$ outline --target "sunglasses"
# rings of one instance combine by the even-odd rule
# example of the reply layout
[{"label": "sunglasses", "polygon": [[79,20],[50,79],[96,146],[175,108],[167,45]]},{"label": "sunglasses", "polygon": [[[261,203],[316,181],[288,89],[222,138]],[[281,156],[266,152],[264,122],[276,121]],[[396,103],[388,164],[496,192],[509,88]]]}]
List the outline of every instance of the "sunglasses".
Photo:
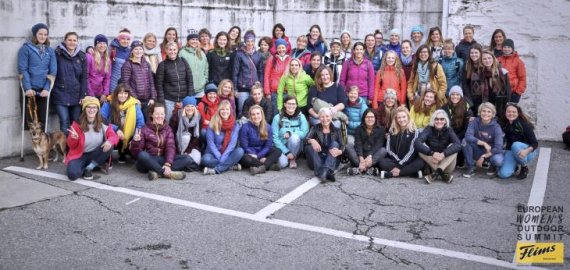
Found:
[{"label": "sunglasses", "polygon": [[443,118],[434,118],[435,121],[444,121],[447,119]]}]

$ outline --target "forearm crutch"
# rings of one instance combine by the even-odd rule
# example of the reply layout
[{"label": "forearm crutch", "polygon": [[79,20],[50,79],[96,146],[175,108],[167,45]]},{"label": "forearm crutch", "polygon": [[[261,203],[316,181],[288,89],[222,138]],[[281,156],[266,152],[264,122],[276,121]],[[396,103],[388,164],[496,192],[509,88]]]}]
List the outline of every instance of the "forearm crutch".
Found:
[{"label": "forearm crutch", "polygon": [[23,81],[23,76],[24,75],[20,74],[18,75],[19,83],[22,95],[22,108],[21,106],[22,113],[21,132],[21,146],[20,161],[23,162],[24,160],[24,146],[25,118],[25,113],[26,109],[25,102],[26,98],[25,91],[24,89],[22,79]]},{"label": "forearm crutch", "polygon": [[54,86],[55,80],[55,76],[51,75],[47,75],[47,79],[50,80],[50,86],[47,98],[46,110],[45,115],[46,116],[45,123],[44,131],[47,135],[48,128],[49,112],[50,102],[50,98],[52,90]]}]

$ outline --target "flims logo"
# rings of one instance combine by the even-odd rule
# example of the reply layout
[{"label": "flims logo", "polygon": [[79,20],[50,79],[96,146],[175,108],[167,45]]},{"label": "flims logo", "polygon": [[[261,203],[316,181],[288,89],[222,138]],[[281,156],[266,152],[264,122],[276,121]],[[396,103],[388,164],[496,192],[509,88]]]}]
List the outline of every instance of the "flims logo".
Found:
[{"label": "flims logo", "polygon": [[517,264],[564,264],[564,245],[562,242],[556,243],[530,243],[518,242],[516,249],[517,254],[516,261]]}]

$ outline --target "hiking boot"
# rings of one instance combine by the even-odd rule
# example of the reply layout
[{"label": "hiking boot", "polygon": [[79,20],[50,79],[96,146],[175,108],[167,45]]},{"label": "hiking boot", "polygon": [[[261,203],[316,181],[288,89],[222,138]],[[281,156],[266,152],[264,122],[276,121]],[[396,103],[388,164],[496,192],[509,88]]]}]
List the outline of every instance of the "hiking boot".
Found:
[{"label": "hiking boot", "polygon": [[151,170],[151,171],[148,172],[148,180],[151,181],[157,180],[159,178],[159,174],[156,172]]},{"label": "hiking boot", "polygon": [[424,176],[424,178],[428,184],[430,184],[434,181],[434,177],[430,174],[428,174]]},{"label": "hiking boot", "polygon": [[443,173],[441,176],[442,176],[443,181],[448,182],[446,183],[451,183],[453,181],[454,177],[452,174]]},{"label": "hiking boot", "polygon": [[231,167],[232,170],[237,171],[241,171],[242,169],[242,168],[241,164],[238,163],[234,165]]},{"label": "hiking boot", "polygon": [[183,180],[186,176],[186,174],[184,172],[180,171],[172,171],[170,174],[169,178],[172,180]]},{"label": "hiking boot", "polygon": [[265,166],[261,165],[263,166],[254,167],[250,167],[250,173],[253,175],[264,173],[266,172],[266,170]]},{"label": "hiking boot", "polygon": [[85,170],[83,175],[83,179],[88,180],[92,180],[93,178],[93,174],[92,170]]},{"label": "hiking boot", "polygon": [[486,173],[486,175],[491,176],[495,176],[497,173],[497,167],[493,165],[489,167]]},{"label": "hiking boot", "polygon": [[203,173],[205,175],[215,175],[216,173],[215,169],[211,168],[205,167]]},{"label": "hiking boot", "polygon": [[522,180],[527,178],[529,171],[529,170],[527,166],[522,166],[520,170],[520,172],[517,177],[517,179]]},{"label": "hiking boot", "polygon": [[468,178],[469,178],[475,175],[475,168],[473,167],[468,167],[464,173],[463,172],[463,177]]},{"label": "hiking boot", "polygon": [[347,174],[351,176],[358,175],[360,174],[360,172],[359,168],[355,167],[350,167],[352,168],[347,168]]},{"label": "hiking boot", "polygon": [[[281,169],[281,168],[278,162],[274,163],[274,164],[270,166],[270,170],[276,171],[280,171]],[[264,167],[264,173],[265,171],[265,167],[263,166],[261,167]]]},{"label": "hiking boot", "polygon": [[375,167],[370,167],[372,168],[368,168],[366,172],[367,175],[376,176],[380,175],[379,174],[379,169]]},{"label": "hiking boot", "polygon": [[334,171],[332,170],[328,170],[325,177],[327,181],[328,180],[332,182],[335,182],[336,180],[334,173]]},{"label": "hiking boot", "polygon": [[385,179],[392,178],[393,176],[391,172],[385,171],[381,171],[380,173],[380,177],[381,179]]}]

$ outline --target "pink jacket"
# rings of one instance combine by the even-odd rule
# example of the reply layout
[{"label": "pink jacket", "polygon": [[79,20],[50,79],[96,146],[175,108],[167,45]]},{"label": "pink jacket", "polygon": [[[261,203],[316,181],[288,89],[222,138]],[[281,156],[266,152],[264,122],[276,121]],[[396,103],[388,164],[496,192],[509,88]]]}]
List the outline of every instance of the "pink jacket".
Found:
[{"label": "pink jacket", "polygon": [[346,92],[348,93],[351,86],[358,86],[360,91],[359,96],[372,101],[374,97],[374,85],[375,79],[374,68],[371,61],[365,58],[364,57],[362,63],[359,65],[355,63],[354,59],[351,59],[344,62],[341,73],[340,81],[339,83],[344,87]]},{"label": "pink jacket", "polygon": [[110,64],[107,72],[104,71],[104,61],[101,62],[102,67],[100,71],[96,65],[95,60],[92,55],[86,53],[87,67],[88,75],[87,94],[90,96],[98,97],[102,95],[110,95],[110,84],[111,72],[112,68]]},{"label": "pink jacket", "polygon": [[264,94],[268,95],[272,93],[277,93],[277,91],[280,79],[283,74],[288,67],[289,63],[291,60],[290,56],[286,55],[285,59],[283,61],[278,57],[274,56],[270,56],[267,60],[265,65],[264,80]]}]

